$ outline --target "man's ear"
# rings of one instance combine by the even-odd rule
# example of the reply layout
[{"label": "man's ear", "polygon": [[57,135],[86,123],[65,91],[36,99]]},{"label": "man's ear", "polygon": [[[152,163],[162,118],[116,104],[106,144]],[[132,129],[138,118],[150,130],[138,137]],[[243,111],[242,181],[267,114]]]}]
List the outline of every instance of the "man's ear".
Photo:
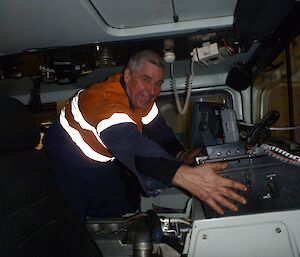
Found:
[{"label": "man's ear", "polygon": [[131,74],[129,68],[127,68],[129,67],[125,68],[124,73],[124,79],[126,85],[130,80],[131,78]]}]

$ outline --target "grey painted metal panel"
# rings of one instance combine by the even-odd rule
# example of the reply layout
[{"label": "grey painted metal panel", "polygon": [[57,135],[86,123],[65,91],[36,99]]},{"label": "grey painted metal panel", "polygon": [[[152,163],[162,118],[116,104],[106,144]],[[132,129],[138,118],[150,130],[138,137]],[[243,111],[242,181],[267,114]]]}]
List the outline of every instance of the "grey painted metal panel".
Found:
[{"label": "grey painted metal panel", "polygon": [[[107,1],[99,0],[92,0],[92,2],[107,24],[112,27],[121,29],[169,23],[173,23],[173,9],[171,0],[158,0],[154,1],[142,0],[122,0],[124,1],[114,0]],[[233,15],[236,3],[236,0],[213,0],[209,1],[187,0],[184,1],[178,0],[174,2],[175,11],[179,18],[179,22],[186,21],[231,16]]]},{"label": "grey painted metal panel", "polygon": [[[197,1],[193,4],[189,10],[183,10],[188,18],[176,23],[172,21],[172,10],[170,10],[170,5],[171,1],[162,0],[156,1],[144,1],[132,0],[128,1],[104,0],[94,2],[95,6],[98,6],[99,13],[94,7],[89,0],[59,0],[45,1],[29,0],[27,1],[18,0],[14,1],[2,1],[0,12],[0,33],[1,37],[0,46],[0,55],[14,54],[18,52],[43,48],[69,46],[115,41],[171,35],[182,33],[194,32],[202,29],[226,27],[231,26],[233,22],[233,17],[222,12],[222,3],[219,10],[215,10],[216,15],[210,18],[206,15],[204,19],[201,16],[207,9],[199,10],[194,7]],[[190,20],[191,16],[200,18]],[[191,15],[189,12],[195,12]],[[226,2],[233,0],[226,0]]]}]

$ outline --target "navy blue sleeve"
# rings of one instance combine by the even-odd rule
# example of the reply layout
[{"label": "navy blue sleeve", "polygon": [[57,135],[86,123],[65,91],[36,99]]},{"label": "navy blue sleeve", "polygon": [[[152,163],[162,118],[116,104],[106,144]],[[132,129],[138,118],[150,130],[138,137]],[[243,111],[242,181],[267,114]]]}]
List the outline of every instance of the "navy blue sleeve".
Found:
[{"label": "navy blue sleeve", "polygon": [[154,141],[156,142],[170,154],[174,156],[184,148],[182,146],[175,136],[172,130],[166,123],[164,119],[160,113],[155,117],[155,119],[148,124],[144,126],[144,131],[146,135]]},{"label": "navy blue sleeve", "polygon": [[164,185],[169,186],[177,170],[181,165],[182,163],[178,162],[175,157],[171,155],[167,152],[159,145],[157,143],[141,134],[137,129],[135,124],[131,123],[122,123],[110,127],[101,132],[100,136],[104,143],[112,154],[123,164],[137,175],[140,173],[153,178],[163,183]]}]

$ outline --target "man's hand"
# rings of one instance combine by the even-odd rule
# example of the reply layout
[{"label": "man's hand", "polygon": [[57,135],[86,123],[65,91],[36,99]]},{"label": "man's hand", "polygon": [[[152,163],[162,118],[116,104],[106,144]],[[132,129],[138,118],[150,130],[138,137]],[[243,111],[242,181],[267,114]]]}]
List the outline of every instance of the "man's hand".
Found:
[{"label": "man's hand", "polygon": [[195,148],[197,149],[187,150],[183,150],[179,152],[176,156],[177,159],[182,162],[188,165],[192,165],[196,164],[196,159],[194,159],[198,156],[201,156],[206,154],[206,152],[204,148]]},{"label": "man's hand", "polygon": [[204,163],[206,164],[199,165],[192,167],[186,165],[182,165],[177,171],[171,183],[186,190],[199,199],[206,203],[215,210],[218,214],[224,214],[223,206],[233,211],[237,211],[238,207],[229,200],[233,200],[242,204],[246,204],[246,199],[233,191],[236,190],[246,191],[247,187],[241,183],[221,176],[217,174],[217,171],[223,170],[227,167],[227,163]]}]

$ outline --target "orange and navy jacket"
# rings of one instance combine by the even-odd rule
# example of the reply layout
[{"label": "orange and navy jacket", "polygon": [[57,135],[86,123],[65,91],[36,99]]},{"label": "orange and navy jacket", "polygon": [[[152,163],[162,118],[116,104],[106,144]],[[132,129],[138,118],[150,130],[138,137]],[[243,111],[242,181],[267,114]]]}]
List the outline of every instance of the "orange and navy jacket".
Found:
[{"label": "orange and navy jacket", "polygon": [[59,119],[60,124],[69,135],[72,140],[83,153],[88,158],[98,162],[108,162],[117,159],[137,176],[146,193],[156,192],[159,189],[170,185],[174,175],[181,163],[176,160],[175,156],[182,148],[174,135],[160,114],[155,102],[151,103],[146,110],[134,108],[126,92],[126,87],[121,73],[108,78],[106,81],[92,85],[86,89],[79,91],[62,110]]}]

